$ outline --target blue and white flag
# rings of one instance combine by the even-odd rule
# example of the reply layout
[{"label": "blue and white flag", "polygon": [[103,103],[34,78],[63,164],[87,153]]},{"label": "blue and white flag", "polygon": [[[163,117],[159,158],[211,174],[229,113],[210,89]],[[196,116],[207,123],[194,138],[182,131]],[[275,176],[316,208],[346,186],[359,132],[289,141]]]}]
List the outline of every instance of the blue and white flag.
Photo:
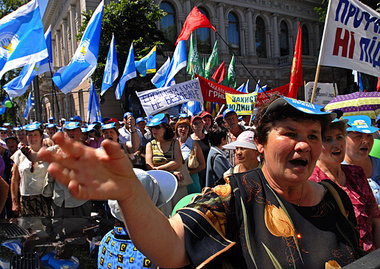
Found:
[{"label": "blue and white flag", "polygon": [[240,92],[243,92],[245,88],[245,83],[244,83],[240,85],[236,90]]},{"label": "blue and white flag", "polygon": [[25,110],[23,115],[24,119],[27,119],[30,112],[33,107],[34,103],[33,101],[32,92],[30,92],[28,97]]},{"label": "blue and white flag", "polygon": [[7,97],[2,101],[2,103],[0,107],[0,115],[4,114],[6,110],[7,106],[6,108],[5,103],[6,101],[10,101],[9,96],[5,96]]},{"label": "blue and white flag", "polygon": [[201,106],[200,102],[196,101],[190,101],[188,102],[187,103],[187,115],[192,117],[198,114],[201,110]]},{"label": "blue and white flag", "polygon": [[103,15],[104,2],[101,1],[92,16],[87,26],[81,41],[73,57],[68,65],[60,68],[54,75],[52,79],[57,87],[64,93],[67,94],[84,82],[95,70],[97,65],[97,60],[99,48],[99,42],[100,38],[102,17]]},{"label": "blue and white flag", "polygon": [[103,77],[103,81],[100,95],[102,96],[107,90],[107,89],[111,87],[114,81],[118,78],[119,74],[117,58],[115,42],[114,34],[112,37],[108,54],[104,73]]},{"label": "blue and white flag", "polygon": [[186,54],[185,41],[183,40],[179,42],[178,43],[175,50],[173,54],[173,57],[167,71],[164,84],[163,87],[168,87],[173,84],[172,80],[173,81],[176,74],[183,68],[187,66],[187,58]]},{"label": "blue and white flag", "polygon": [[102,122],[101,112],[99,102],[96,91],[93,84],[92,79],[91,81],[90,92],[89,96],[88,109],[87,121],[90,123],[97,122]]},{"label": "blue and white flag", "polygon": [[156,88],[160,88],[164,85],[165,81],[166,74],[170,64],[170,57],[168,57],[168,58],[164,64],[159,69],[151,80],[152,84],[156,86]]},{"label": "blue and white flag", "polygon": [[136,68],[134,58],[134,53],[133,44],[132,42],[129,52],[125,67],[123,73],[123,74],[116,88],[115,95],[117,100],[120,100],[124,90],[125,84],[127,81],[131,79],[136,77]]},{"label": "blue and white flag", "polygon": [[148,74],[155,73],[156,71],[156,46],[154,46],[150,52],[148,54],[138,61],[135,61],[135,65],[137,70],[140,74],[140,76],[145,77],[147,73]]},{"label": "blue and white flag", "polygon": [[243,91],[241,92],[248,93],[249,93],[249,78],[246,83]]},{"label": "blue and white flag", "polygon": [[255,92],[262,93],[260,92],[265,92],[267,88],[267,85],[261,86],[260,81],[259,79],[258,82],[256,85]]},{"label": "blue and white flag", "polygon": [[10,97],[15,97],[20,96],[24,94],[34,78],[38,75],[49,71],[51,67],[52,63],[52,55],[51,32],[51,25],[46,32],[45,35],[46,44],[48,51],[49,56],[41,61],[36,63],[34,63],[24,66],[19,75],[15,78],[3,86],[3,89],[7,92]]},{"label": "blue and white flag", "polygon": [[8,71],[22,66],[40,61],[48,57],[48,52],[44,36],[44,30],[37,0],[32,0],[11,13],[0,19],[0,79]]}]

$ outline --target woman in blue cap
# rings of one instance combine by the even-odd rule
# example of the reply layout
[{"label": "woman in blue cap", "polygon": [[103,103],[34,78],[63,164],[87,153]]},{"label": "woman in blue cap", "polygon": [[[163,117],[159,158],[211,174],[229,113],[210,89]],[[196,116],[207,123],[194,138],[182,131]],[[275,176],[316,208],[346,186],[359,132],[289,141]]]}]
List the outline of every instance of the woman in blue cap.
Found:
[{"label": "woman in blue cap", "polygon": [[[55,141],[65,149],[65,154],[56,155],[42,150],[40,156],[52,163],[48,170],[59,180],[69,186],[70,191],[78,198],[109,199],[116,199],[122,211],[130,236],[137,247],[157,265],[167,268],[176,268],[185,266],[215,268],[324,268],[344,266],[362,255],[358,242],[357,232],[349,221],[355,222],[355,215],[349,198],[345,192],[332,182],[325,185],[307,180],[314,168],[321,151],[323,131],[327,123],[331,121],[335,114],[323,111],[320,106],[293,99],[283,97],[272,100],[262,107],[256,117],[255,142],[262,159],[262,168],[232,175],[228,184],[207,188],[187,206],[181,209],[169,220],[158,211],[144,192],[144,188],[133,173],[131,165],[127,158],[121,158],[122,154],[115,144],[103,143],[104,152],[96,152],[79,144],[72,145],[71,141],[57,134]],[[85,172],[78,167],[93,168]]]},{"label": "woman in blue cap", "polygon": [[[33,162],[28,159],[23,151],[29,149],[24,146],[22,149],[15,152],[11,157],[14,162],[13,171],[11,182],[12,210],[22,216],[52,216],[51,199],[52,193],[44,193],[44,188],[46,184],[48,163],[41,161]],[[37,152],[41,149],[43,141],[43,132],[40,123],[35,123],[23,127],[27,133],[27,140],[30,148],[35,152]]]}]

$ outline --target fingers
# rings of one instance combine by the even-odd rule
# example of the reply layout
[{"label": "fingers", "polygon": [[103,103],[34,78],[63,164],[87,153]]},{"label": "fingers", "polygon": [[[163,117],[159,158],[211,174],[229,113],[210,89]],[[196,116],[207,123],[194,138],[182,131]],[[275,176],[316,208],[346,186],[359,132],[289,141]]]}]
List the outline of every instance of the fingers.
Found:
[{"label": "fingers", "polygon": [[77,159],[78,158],[83,154],[85,146],[79,142],[77,142],[67,137],[61,132],[57,133],[53,136],[54,143],[55,142],[60,148],[60,149],[68,155],[72,157]]},{"label": "fingers", "polygon": [[110,140],[104,140],[101,145],[111,160],[112,159],[120,159],[125,157],[125,153],[121,150],[120,144],[112,141]]}]

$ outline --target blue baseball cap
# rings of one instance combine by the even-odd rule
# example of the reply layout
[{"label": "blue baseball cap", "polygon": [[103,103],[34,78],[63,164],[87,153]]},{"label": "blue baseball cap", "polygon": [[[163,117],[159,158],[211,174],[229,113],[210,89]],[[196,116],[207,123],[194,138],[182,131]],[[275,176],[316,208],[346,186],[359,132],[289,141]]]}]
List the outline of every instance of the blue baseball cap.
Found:
[{"label": "blue baseball cap", "polygon": [[57,125],[53,123],[50,123],[46,125],[46,128],[57,128]]},{"label": "blue baseball cap", "polygon": [[41,125],[41,123],[35,122],[34,123],[26,125],[25,127],[24,125],[24,130],[28,131],[32,131],[39,130]]},{"label": "blue baseball cap", "polygon": [[55,121],[55,117],[53,115],[51,118],[50,116],[48,120],[50,121],[51,120]]},{"label": "blue baseball cap", "polygon": [[89,132],[87,127],[81,127],[81,129],[82,133],[86,133]]},{"label": "blue baseball cap", "polygon": [[337,114],[334,112],[329,112],[324,110],[323,106],[311,103],[296,99],[285,97],[283,96],[275,100],[268,106],[264,115],[268,114],[270,112],[278,110],[283,110],[285,107],[290,106],[305,114],[321,116],[325,116],[329,117],[331,121],[336,118]]},{"label": "blue baseball cap", "polygon": [[22,125],[20,128],[20,126],[18,127],[13,127],[14,132],[15,131],[19,131],[24,129],[23,128]]},{"label": "blue baseball cap", "polygon": [[5,127],[0,127],[0,131],[7,131],[9,130]]},{"label": "blue baseball cap", "polygon": [[141,122],[145,121],[143,117],[138,117],[136,120],[136,124],[139,124],[137,123]]},{"label": "blue baseball cap", "polygon": [[70,121],[82,121],[80,116],[78,115],[75,116],[70,118]]},{"label": "blue baseball cap", "polygon": [[87,128],[88,132],[92,131],[97,124],[95,123],[91,124],[89,124]]},{"label": "blue baseball cap", "polygon": [[237,115],[236,111],[234,109],[230,108],[226,109],[223,113],[223,118],[224,120],[227,115],[228,114],[232,112],[236,114]]},{"label": "blue baseball cap", "polygon": [[185,113],[180,113],[179,116],[179,118],[188,118],[189,116]]},{"label": "blue baseball cap", "polygon": [[67,121],[69,122],[65,122],[64,127],[64,129],[68,130],[72,130],[75,129],[80,128],[80,124],[79,122],[71,121]]},{"label": "blue baseball cap", "polygon": [[102,126],[102,130],[113,129],[113,128],[116,129],[116,123],[114,122],[110,122],[112,123],[103,124]]},{"label": "blue baseball cap", "polygon": [[151,118],[147,125],[149,127],[157,126],[158,125],[162,123],[168,123],[166,116],[164,113],[160,113],[156,115]]},{"label": "blue baseball cap", "polygon": [[130,112],[126,112],[123,114],[123,118],[125,118],[129,115],[133,116],[134,115]]},{"label": "blue baseball cap", "polygon": [[3,124],[3,127],[10,127],[11,125],[11,123],[7,122]]},{"label": "blue baseball cap", "polygon": [[375,132],[379,130],[379,128],[372,126],[371,125],[371,118],[366,115],[357,115],[353,116],[347,116],[343,117],[343,119],[347,119],[348,121],[349,128],[347,128],[347,132],[352,131],[370,134]]}]

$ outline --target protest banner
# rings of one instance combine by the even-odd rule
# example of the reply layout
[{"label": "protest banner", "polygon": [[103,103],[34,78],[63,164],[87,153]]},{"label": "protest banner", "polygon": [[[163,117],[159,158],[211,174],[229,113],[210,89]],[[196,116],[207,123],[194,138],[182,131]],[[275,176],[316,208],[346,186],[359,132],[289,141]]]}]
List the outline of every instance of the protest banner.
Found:
[{"label": "protest banner", "polygon": [[288,96],[289,88],[289,83],[288,84],[269,90],[265,91],[265,95],[264,93],[259,91],[259,93],[256,102],[256,107],[262,106],[263,105],[268,102],[271,96],[277,94],[277,95]]},{"label": "protest banner", "polygon": [[357,0],[336,0],[329,1],[329,5],[324,30],[319,58],[318,65],[332,66],[345,68],[372,75],[376,77],[380,77],[380,38],[379,40],[380,27],[379,23],[380,19],[380,14]]},{"label": "protest banner", "polygon": [[252,114],[254,109],[257,97],[257,92],[253,92],[255,93],[243,94],[245,93],[235,94],[230,94],[226,93],[226,98],[227,108],[231,108],[235,110],[238,115],[247,115]]},{"label": "protest banner", "polygon": [[203,99],[201,90],[200,85],[198,79],[195,79],[188,81],[168,87],[164,88],[159,88],[136,93],[147,116],[148,115],[152,115],[167,109],[174,106],[191,101],[198,101],[203,103]]},{"label": "protest banner", "polygon": [[200,76],[196,75],[198,77],[204,101],[208,101],[217,103],[222,104],[226,104],[226,93],[235,94],[241,94],[241,92],[237,91],[232,88],[224,86],[215,82],[213,82],[204,78]]},{"label": "protest banner", "polygon": [[[333,83],[318,83],[316,90],[314,102],[312,103],[318,104],[324,106],[328,104],[335,96],[335,92],[339,92],[335,83],[335,91]],[[314,82],[308,82],[305,86],[305,101],[310,102],[314,85]]]}]

